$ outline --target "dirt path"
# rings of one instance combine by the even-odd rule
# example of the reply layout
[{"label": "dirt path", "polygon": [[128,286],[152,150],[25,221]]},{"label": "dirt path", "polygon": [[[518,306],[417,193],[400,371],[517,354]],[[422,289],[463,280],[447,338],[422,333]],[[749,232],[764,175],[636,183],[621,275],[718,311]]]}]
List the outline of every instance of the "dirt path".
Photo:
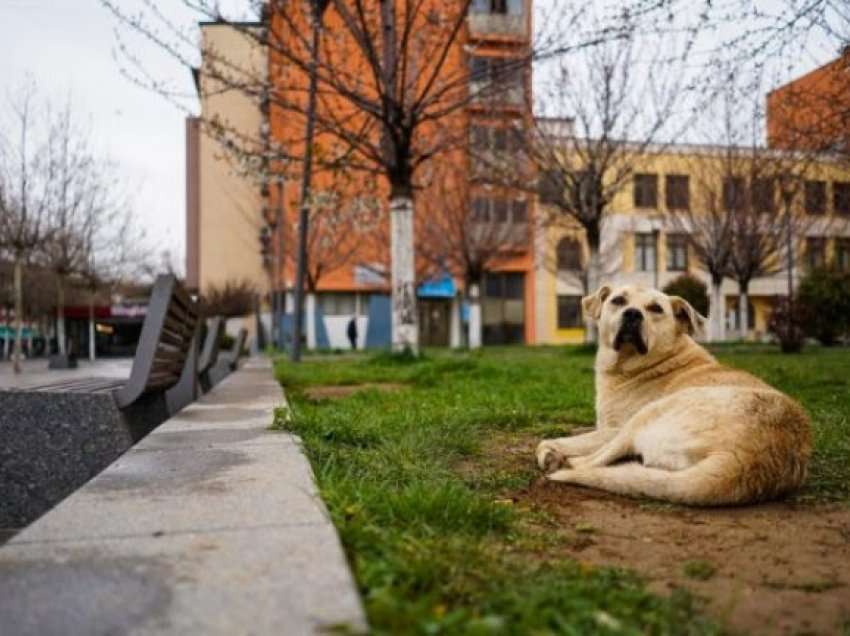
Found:
[{"label": "dirt path", "polygon": [[[681,586],[707,601],[706,611],[735,632],[750,634],[850,634],[850,505],[819,505],[784,502],[740,508],[698,509],[637,501],[579,487],[537,480],[524,490],[512,495],[517,504],[548,512],[563,538],[563,553],[582,562],[633,569],[649,580],[652,590],[663,594]],[[529,461],[535,444],[526,442],[501,447],[508,462]]]}]

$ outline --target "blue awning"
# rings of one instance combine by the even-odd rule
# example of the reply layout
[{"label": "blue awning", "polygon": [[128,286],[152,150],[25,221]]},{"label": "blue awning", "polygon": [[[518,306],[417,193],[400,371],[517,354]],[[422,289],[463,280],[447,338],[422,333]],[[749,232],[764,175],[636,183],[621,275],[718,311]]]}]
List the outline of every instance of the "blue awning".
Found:
[{"label": "blue awning", "polygon": [[449,274],[444,274],[443,276],[421,284],[417,291],[417,296],[421,298],[452,298],[456,296],[457,291],[453,277]]}]

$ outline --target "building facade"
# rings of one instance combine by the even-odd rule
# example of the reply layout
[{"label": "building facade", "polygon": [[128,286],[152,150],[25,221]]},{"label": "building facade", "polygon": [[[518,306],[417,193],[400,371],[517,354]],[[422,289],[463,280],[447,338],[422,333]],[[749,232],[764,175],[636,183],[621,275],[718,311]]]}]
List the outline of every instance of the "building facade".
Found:
[{"label": "building facade", "polygon": [[[766,214],[776,214],[782,204],[779,186],[774,177],[753,177],[753,150],[691,145],[674,145],[650,149],[633,159],[634,173],[628,183],[615,196],[603,223],[600,256],[603,282],[662,288],[684,273],[694,275],[709,284],[709,276],[700,263],[688,232],[689,218],[714,205],[726,205],[732,191],[744,185],[749,197],[760,197]],[[850,168],[839,156],[821,155],[814,159],[796,160],[794,152],[763,150],[773,164],[797,171],[792,204],[805,236],[796,237],[793,276],[794,285],[812,267],[830,263],[850,270]],[[540,343],[583,342],[584,333],[580,301],[585,292],[583,281],[588,253],[581,228],[566,222],[563,227],[548,228],[539,259],[538,282],[546,298]],[[721,300],[727,338],[747,337],[764,338],[771,310],[777,298],[787,295],[788,272],[783,255],[777,253],[768,275],[755,277],[749,287],[750,312],[747,326],[738,324],[738,284],[727,276],[721,285]]]},{"label": "building facade", "polygon": [[[464,96],[444,115],[419,129],[420,144],[445,138],[444,149],[417,169],[415,193],[416,218],[414,227],[418,280],[417,299],[420,340],[424,346],[461,346],[465,330],[462,326],[469,316],[464,299],[468,290],[465,272],[448,257],[443,267],[424,259],[439,238],[434,231],[435,219],[452,215],[461,195],[464,216],[501,220],[507,227],[503,249],[491,260],[480,284],[484,343],[535,343],[535,294],[531,225],[534,196],[496,184],[481,166],[506,153],[531,116],[531,68],[528,54],[531,40],[531,0],[475,0],[441,67],[449,83],[462,77]],[[383,346],[389,344],[389,223],[387,178],[364,171],[336,172],[317,169],[312,179],[314,199],[329,202],[321,214],[334,223],[312,228],[308,249],[307,347],[348,348],[346,326],[355,319],[361,346]],[[270,56],[272,84],[289,87],[297,106],[285,108],[272,104],[270,120],[273,141],[300,156],[305,120],[291,115],[304,107],[307,82],[305,72],[274,51]],[[361,47],[354,45],[338,11],[332,6],[325,15],[320,57],[328,67],[353,76],[372,77]],[[296,165],[284,185],[280,204],[273,190],[269,207],[282,206],[286,222],[277,231],[276,243],[293,244],[300,200],[300,177]],[[351,110],[350,101],[338,96],[326,84],[318,105],[320,121],[347,113],[351,135],[360,134],[372,124]],[[429,17],[419,30],[428,50],[427,38],[450,41],[446,28],[453,22],[442,15],[443,3],[426,1],[418,11]],[[314,145],[317,152],[327,158],[339,150],[339,133],[319,128]],[[288,250],[279,274],[286,290],[292,290],[296,265],[295,250]],[[309,25],[304,15],[271,16],[283,38],[296,24]],[[365,209],[378,211],[379,220],[354,214]],[[404,50],[416,65],[415,44]],[[370,80],[364,80],[362,89],[368,94]],[[399,2],[399,15],[404,15],[403,3]]]},{"label": "building facade", "polygon": [[[250,146],[262,140],[263,114],[256,100],[245,94],[237,85],[246,77],[266,75],[267,55],[257,39],[246,34],[246,30],[261,28],[259,23],[228,24],[211,22],[201,24],[202,65],[193,73],[200,102],[200,116],[186,119],[186,271],[188,288],[203,293],[213,286],[220,287],[228,282],[249,281],[261,294],[269,290],[269,273],[264,267],[258,239],[263,226],[261,182],[246,157],[252,153]],[[228,139],[242,140],[238,150]],[[227,77],[233,77],[233,85],[228,82]]]},{"label": "building facade", "polygon": [[844,48],[841,55],[836,59],[770,92],[767,98],[767,123],[768,143],[771,147],[787,149],[826,150],[850,153],[850,46]]}]

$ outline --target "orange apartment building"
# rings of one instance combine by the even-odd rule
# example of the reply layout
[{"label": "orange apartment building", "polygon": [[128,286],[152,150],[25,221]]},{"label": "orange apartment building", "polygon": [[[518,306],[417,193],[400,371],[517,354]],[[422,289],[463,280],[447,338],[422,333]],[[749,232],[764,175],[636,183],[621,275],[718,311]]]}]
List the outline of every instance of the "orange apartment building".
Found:
[{"label": "orange apartment building", "polygon": [[800,149],[822,151],[850,152],[850,46],[847,46],[838,58],[770,92],[767,99],[767,116],[768,144],[772,147],[784,149]]},{"label": "orange apartment building", "polygon": [[[479,153],[510,153],[509,132],[523,129],[530,116],[531,67],[528,58],[531,36],[531,0],[475,0],[442,68],[448,76],[469,76],[469,102],[418,133],[440,135],[452,129],[463,142],[419,168],[419,174],[447,174],[467,188],[469,211],[486,211],[516,226],[498,264],[486,273],[481,290],[483,344],[535,341],[535,308],[531,226],[532,197],[487,183],[487,177],[475,166]],[[318,168],[313,177],[314,194],[337,210],[324,210],[339,228],[336,234],[325,225],[310,248],[314,267],[309,268],[306,330],[308,346],[347,348],[345,328],[354,317],[364,346],[383,346],[389,344],[389,235],[386,211],[382,217],[383,229],[360,233],[358,225],[371,219],[333,216],[345,207],[386,210],[389,191],[385,176],[355,171],[346,174]],[[417,271],[422,273],[417,295],[421,344],[428,346],[461,345],[465,315],[462,272],[429,270],[424,263],[417,263]],[[307,79],[303,69],[296,68],[270,45],[269,68],[272,86],[281,92],[270,108],[270,129],[273,142],[299,156],[303,148],[304,118],[274,104],[281,101],[305,102]],[[331,5],[324,17],[320,57],[328,66],[364,79],[364,90],[369,92],[370,72],[360,48],[349,42],[339,15]],[[279,167],[285,174],[282,205],[287,222],[277,230],[276,242],[293,245],[300,193],[300,166]],[[442,185],[423,179],[415,194],[417,252],[427,234],[423,225],[447,203],[442,197]],[[326,85],[319,101],[320,119],[348,120],[352,134],[365,128],[368,120],[341,97],[329,94]],[[336,152],[337,135],[317,129],[314,147],[324,158]],[[283,257],[279,277],[287,291],[294,287],[295,248]],[[272,17],[272,32],[285,33],[297,21],[307,25],[306,17],[290,14]],[[267,211],[279,206],[275,189],[270,189]],[[478,91],[479,83],[500,83],[498,90]],[[328,263],[320,275],[313,270],[323,261]],[[432,11],[439,11],[442,3],[434,0]],[[345,254],[344,264],[334,260]]]},{"label": "orange apartment building", "polygon": [[[295,231],[300,195],[300,164],[272,160],[261,178],[249,173],[221,139],[205,132],[205,122],[222,121],[239,137],[298,156],[303,152],[304,119],[275,104],[286,100],[304,104],[307,82],[305,71],[287,63],[270,43],[267,48],[246,32],[263,28],[262,22],[237,24],[201,23],[203,62],[194,74],[201,106],[201,116],[187,119],[187,282],[200,292],[233,279],[251,280],[262,293],[284,289],[286,311],[291,312],[296,258]],[[488,183],[487,164],[512,155],[512,134],[526,129],[531,116],[531,65],[528,55],[532,34],[532,0],[473,0],[461,32],[457,35],[444,66],[445,73],[467,80],[469,101],[419,134],[443,134],[450,129],[460,142],[419,170],[421,177],[416,194],[416,248],[420,252],[430,218],[448,204],[439,178],[429,180],[427,175],[446,175],[462,187],[470,214],[483,215],[511,224],[503,254],[484,276],[481,293],[483,343],[535,342],[535,278],[532,245],[533,196]],[[339,173],[317,167],[313,179],[314,199],[322,210],[312,224],[306,327],[308,346],[347,348],[346,327],[352,318],[357,321],[361,346],[383,346],[389,343],[389,237],[387,214],[388,186],[384,176],[363,172]],[[438,272],[417,261],[420,340],[423,345],[461,345],[467,312],[462,271]],[[370,77],[360,49],[346,41],[333,5],[325,14],[321,58],[356,76]],[[222,75],[263,77],[277,94],[266,106],[221,82]],[[353,129],[365,123],[343,99],[330,95],[324,86],[318,107],[348,118]],[[334,149],[334,135],[318,129],[314,147],[325,159]],[[303,23],[303,33],[309,32],[306,16],[294,14],[307,3],[288,5],[287,20]],[[281,16],[271,15],[270,30],[281,29]],[[341,213],[348,208],[369,212],[346,217]],[[268,246],[261,255],[259,240],[264,234]],[[438,13],[443,3],[433,0],[432,10]],[[383,227],[372,227],[376,215]],[[489,83],[495,90],[478,90]]]}]

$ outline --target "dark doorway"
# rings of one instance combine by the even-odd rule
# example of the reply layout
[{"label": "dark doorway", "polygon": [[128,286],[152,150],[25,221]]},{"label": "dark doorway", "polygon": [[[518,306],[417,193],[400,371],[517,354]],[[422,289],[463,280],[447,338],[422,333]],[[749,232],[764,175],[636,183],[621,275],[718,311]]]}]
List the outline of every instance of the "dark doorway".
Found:
[{"label": "dark doorway", "polygon": [[445,347],[449,345],[450,314],[451,301],[443,299],[427,299],[419,298],[418,303],[420,342],[421,346],[432,346]]},{"label": "dark doorway", "polygon": [[525,342],[524,318],[525,314],[525,274],[521,272],[491,273],[485,274],[484,295],[482,306],[483,340],[484,345],[503,344],[521,344]]}]

